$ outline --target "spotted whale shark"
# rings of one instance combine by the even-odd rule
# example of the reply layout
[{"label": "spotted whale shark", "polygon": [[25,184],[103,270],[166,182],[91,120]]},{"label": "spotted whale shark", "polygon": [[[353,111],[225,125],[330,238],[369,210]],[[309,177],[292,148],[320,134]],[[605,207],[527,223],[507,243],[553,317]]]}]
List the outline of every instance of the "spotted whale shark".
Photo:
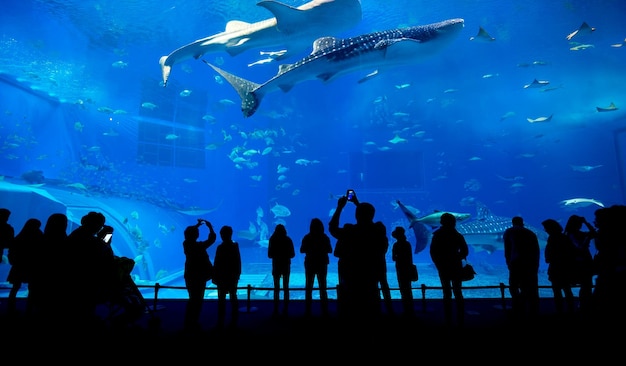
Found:
[{"label": "spotted whale shark", "polygon": [[[484,251],[491,254],[499,250],[504,250],[503,234],[506,229],[512,226],[512,217],[500,216],[494,215],[488,207],[482,202],[476,201],[476,218],[457,223],[456,228],[464,237],[469,247],[473,248],[474,253]],[[410,227],[413,229],[416,239],[416,244],[414,252],[418,253],[426,248],[432,237],[432,232],[428,225],[418,221],[415,216],[407,210],[402,209],[410,223]],[[541,248],[545,248],[547,237],[545,231],[544,231],[528,225],[525,226],[536,234]]]},{"label": "spotted whale shark", "polygon": [[342,75],[364,69],[374,70],[365,79],[377,75],[379,70],[412,63],[438,52],[453,41],[464,26],[464,19],[456,18],[430,24],[375,32],[354,37],[341,39],[329,36],[316,39],[311,54],[292,64],[280,64],[278,73],[263,84],[258,84],[229,73],[203,60],[230,83],[242,99],[241,109],[245,118],[254,115],[264,95],[277,90],[289,92],[296,84],[309,80],[318,80],[329,82]]},{"label": "spotted whale shark", "polygon": [[276,59],[285,58],[290,54],[304,51],[317,38],[322,36],[335,35],[348,30],[360,22],[362,15],[360,0],[314,0],[297,7],[292,7],[276,1],[262,1],[256,4],[263,7],[271,12],[275,17],[252,23],[236,20],[231,20],[226,24],[225,31],[194,41],[175,50],[167,56],[162,56],[159,61],[161,67],[163,86],[166,86],[174,64],[190,59],[197,59],[205,54],[223,51],[233,56],[237,55],[249,49],[258,48],[286,47],[286,52],[276,52]]}]

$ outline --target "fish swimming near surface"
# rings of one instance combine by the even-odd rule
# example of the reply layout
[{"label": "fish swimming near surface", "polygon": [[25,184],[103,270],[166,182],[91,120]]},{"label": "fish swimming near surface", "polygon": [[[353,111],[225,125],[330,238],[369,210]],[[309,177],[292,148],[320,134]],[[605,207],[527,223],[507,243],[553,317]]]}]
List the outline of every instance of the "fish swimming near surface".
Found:
[{"label": "fish swimming near surface", "polygon": [[275,17],[252,23],[235,20],[230,21],[226,24],[225,31],[195,41],[179,48],[168,55],[160,58],[159,63],[161,67],[163,86],[167,85],[172,66],[177,63],[190,59],[197,59],[206,54],[224,51],[233,57],[247,50],[255,48],[286,47],[288,52],[284,52],[280,55],[272,53],[274,59],[285,58],[288,54],[302,51],[309,47],[311,42],[319,37],[337,34],[348,30],[360,22],[362,15],[360,0],[313,0],[296,8],[276,1],[261,1],[256,5],[267,8]]},{"label": "fish swimming near surface", "polygon": [[278,74],[261,85],[229,73],[203,60],[232,85],[242,99],[241,109],[245,117],[251,117],[255,112],[265,94],[281,89],[284,93],[290,91],[294,85],[309,80],[318,80],[329,82],[342,75],[364,69],[375,69],[359,82],[378,75],[380,69],[390,68],[418,61],[439,51],[454,40],[464,26],[464,19],[454,18],[431,24],[376,32],[349,38],[322,37],[314,40],[312,53],[304,58],[292,64],[280,65]]},{"label": "fish swimming near surface", "polygon": [[596,107],[597,111],[600,112],[607,112],[619,110],[613,102],[607,107]]},{"label": "fish swimming near surface", "polygon": [[430,240],[431,230],[429,227],[433,227],[440,226],[440,219],[442,214],[449,213],[453,215],[457,220],[459,222],[465,221],[472,216],[468,213],[460,213],[444,211],[436,211],[433,213],[420,217],[419,217],[411,210],[398,200],[396,202],[406,217],[409,221],[409,226],[414,232],[416,239],[416,246],[413,253],[418,253],[424,250]]}]

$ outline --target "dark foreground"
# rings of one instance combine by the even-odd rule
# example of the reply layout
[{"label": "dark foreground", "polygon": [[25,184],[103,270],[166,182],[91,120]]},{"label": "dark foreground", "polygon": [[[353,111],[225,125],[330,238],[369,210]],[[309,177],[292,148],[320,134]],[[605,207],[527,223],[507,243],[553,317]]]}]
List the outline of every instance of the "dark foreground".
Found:
[{"label": "dark foreground", "polygon": [[[536,319],[520,321],[513,319],[508,309],[503,309],[499,299],[466,299],[465,323],[463,327],[445,325],[440,300],[415,301],[415,317],[383,314],[379,319],[359,319],[347,321],[338,316],[335,303],[331,301],[331,313],[324,317],[319,312],[319,304],[315,302],[313,315],[305,318],[303,301],[292,301],[288,316],[272,317],[272,301],[265,300],[251,301],[249,309],[244,299],[241,303],[237,327],[216,328],[216,300],[206,300],[202,315],[202,329],[194,333],[184,332],[182,326],[186,299],[159,300],[157,311],[147,311],[137,322],[116,328],[105,320],[94,329],[66,327],[62,324],[50,327],[33,321],[24,315],[24,299],[20,299],[20,314],[9,316],[6,311],[6,298],[0,300],[1,353],[22,360],[43,355],[48,361],[59,360],[91,362],[113,360],[156,361],[160,364],[181,361],[186,358],[200,358],[210,363],[212,358],[221,360],[263,362],[277,360],[281,363],[317,363],[325,360],[366,361],[371,357],[391,359],[428,359],[480,361],[539,361],[556,355],[561,360],[580,360],[583,356],[597,362],[609,356],[624,358],[623,352],[626,335],[623,325],[596,315],[584,316],[578,313],[561,317],[554,315],[552,299],[542,299],[542,312]],[[102,314],[106,315],[108,308],[102,308]],[[400,302],[393,304],[400,311]]]}]

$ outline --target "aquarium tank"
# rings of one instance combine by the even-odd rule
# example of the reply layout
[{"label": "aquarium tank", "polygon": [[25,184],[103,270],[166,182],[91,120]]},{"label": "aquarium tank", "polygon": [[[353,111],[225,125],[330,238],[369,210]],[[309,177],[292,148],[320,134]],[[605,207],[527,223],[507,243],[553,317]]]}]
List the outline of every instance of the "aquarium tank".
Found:
[{"label": "aquarium tank", "polygon": [[[550,217],[564,224],[573,213],[593,221],[597,208],[625,203],[626,113],[626,3],[620,0],[517,1],[329,0],[234,1],[230,0],[95,0],[5,0],[0,18],[0,206],[12,210],[10,221],[17,233],[29,217],[45,222],[50,213],[63,212],[70,218],[69,234],[88,211],[101,211],[114,231],[112,245],[116,254],[134,259],[133,279],[139,286],[161,284],[160,298],[187,298],[183,278],[183,230],[201,219],[209,220],[215,228],[233,226],[244,264],[240,287],[252,286],[252,298],[270,298],[271,264],[267,256],[267,241],[277,224],[284,224],[297,249],[292,263],[291,288],[304,289],[303,256],[298,249],[313,217],[321,218],[327,227],[339,198],[352,188],[360,201],[374,204],[376,221],[385,223],[391,249],[393,228],[403,226],[413,247],[420,278],[414,284],[416,297],[422,296],[420,286],[440,286],[428,249],[430,235],[437,225],[427,218],[448,211],[463,216],[457,225],[470,245],[469,259],[478,273],[466,286],[496,286],[509,283],[501,235],[517,214],[538,234],[542,247],[540,285],[548,285],[543,249],[546,238],[540,223]],[[466,290],[466,297],[499,297],[499,290]],[[337,285],[337,259],[330,255],[328,286]],[[387,254],[388,281],[395,289],[397,282],[390,249]],[[348,204],[341,216],[341,224],[354,223],[354,205]],[[0,269],[0,280],[5,281],[9,268],[5,253]],[[441,297],[440,290],[426,292],[426,297]],[[304,298],[304,291],[294,290],[292,298]],[[216,297],[211,282],[206,297]],[[219,241],[208,250],[213,259]],[[201,239],[209,233],[202,226]]]}]

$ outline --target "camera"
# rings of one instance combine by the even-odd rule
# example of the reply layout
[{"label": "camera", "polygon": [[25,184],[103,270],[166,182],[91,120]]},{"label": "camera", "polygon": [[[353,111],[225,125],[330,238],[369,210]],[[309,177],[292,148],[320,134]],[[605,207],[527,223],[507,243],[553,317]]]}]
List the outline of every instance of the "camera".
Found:
[{"label": "camera", "polygon": [[112,233],[107,233],[106,235],[105,233],[103,240],[106,244],[110,244],[112,236]]},{"label": "camera", "polygon": [[348,201],[353,201],[355,197],[355,191],[351,189],[348,189],[346,195]]}]

